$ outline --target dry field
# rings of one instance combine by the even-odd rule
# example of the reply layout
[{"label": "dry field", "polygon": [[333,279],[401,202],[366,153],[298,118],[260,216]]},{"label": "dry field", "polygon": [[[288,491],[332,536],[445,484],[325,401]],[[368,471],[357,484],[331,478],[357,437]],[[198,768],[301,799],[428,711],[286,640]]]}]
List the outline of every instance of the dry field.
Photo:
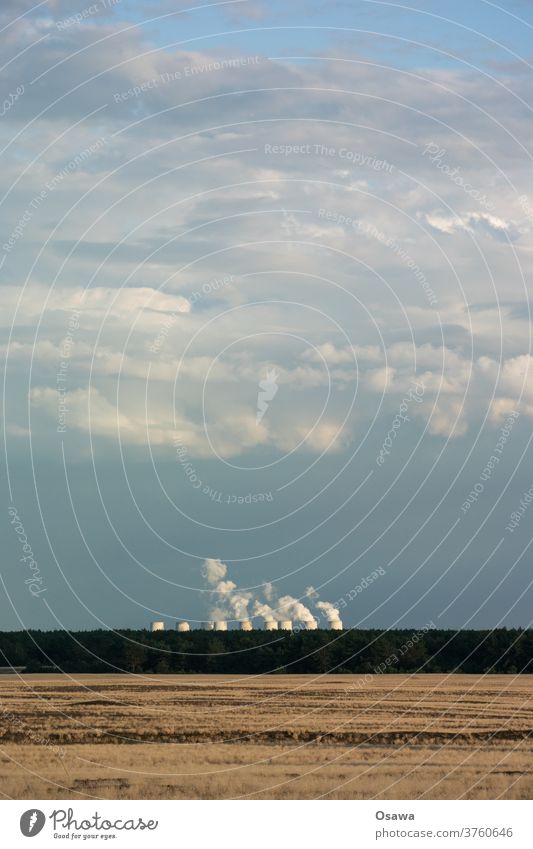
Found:
[{"label": "dry field", "polygon": [[350,675],[222,676],[28,675],[0,677],[0,790],[5,798],[102,798],[277,798],[281,799],[338,798],[533,798],[533,676],[377,675],[370,680]]}]

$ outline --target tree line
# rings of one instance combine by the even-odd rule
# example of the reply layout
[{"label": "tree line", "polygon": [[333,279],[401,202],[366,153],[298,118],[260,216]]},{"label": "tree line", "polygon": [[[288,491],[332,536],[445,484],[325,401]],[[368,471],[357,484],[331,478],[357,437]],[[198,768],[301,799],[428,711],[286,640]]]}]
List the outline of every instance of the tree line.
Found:
[{"label": "tree line", "polygon": [[375,674],[410,673],[512,673],[533,672],[533,630],[499,628],[494,630],[442,630],[432,629],[388,630],[302,631],[297,633],[256,631],[248,632],[235,631],[219,632],[196,630],[186,633],[171,631],[151,632],[144,630],[104,630],[75,632],[34,630],[0,633],[0,665],[26,668],[27,672],[65,671],[71,673],[225,673],[229,674],[342,673]]}]

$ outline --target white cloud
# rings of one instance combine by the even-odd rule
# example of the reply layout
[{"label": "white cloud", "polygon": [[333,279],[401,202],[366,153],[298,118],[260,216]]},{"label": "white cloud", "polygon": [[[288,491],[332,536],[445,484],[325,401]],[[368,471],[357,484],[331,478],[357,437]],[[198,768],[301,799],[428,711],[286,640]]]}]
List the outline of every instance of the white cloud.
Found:
[{"label": "white cloud", "polygon": [[433,408],[429,411],[429,404],[425,404],[425,413],[429,415],[429,432],[434,435],[449,438],[455,438],[463,436],[468,431],[468,421],[463,402],[459,399],[447,398],[445,399],[439,399]]},{"label": "white cloud", "polygon": [[471,211],[458,215],[451,215],[444,213],[426,213],[424,218],[431,228],[445,234],[450,235],[460,231],[470,233],[481,232],[491,236],[506,236],[510,238],[515,238],[518,232],[514,222],[505,220],[486,212]]},{"label": "white cloud", "polygon": [[[60,96],[57,107],[22,134],[19,146],[6,149],[4,177],[21,178],[0,210],[0,224],[8,237],[28,204],[75,154],[103,136],[107,142],[50,191],[5,259],[2,326],[8,328],[21,296],[14,337],[9,349],[10,379],[18,387],[33,354],[34,408],[51,417],[57,412],[54,376],[71,311],[82,310],[69,361],[71,426],[85,433],[89,427],[87,403],[91,402],[93,435],[107,440],[119,432],[131,444],[170,444],[174,430],[171,389],[179,373],[180,428],[193,453],[208,457],[199,392],[208,373],[217,417],[212,436],[223,457],[270,448],[287,450],[304,438],[303,450],[319,452],[328,446],[345,411],[357,376],[365,414],[371,419],[382,392],[393,406],[416,378],[425,383],[425,414],[438,399],[430,433],[444,436],[461,410],[459,433],[485,408],[496,388],[493,416],[526,385],[526,405],[533,389],[528,371],[528,319],[512,313],[524,300],[522,275],[510,268],[507,238],[517,238],[516,221],[525,219],[512,191],[480,149],[506,168],[505,173],[533,197],[533,179],[505,136],[492,132],[457,93],[496,113],[506,127],[520,121],[524,136],[530,126],[504,95],[455,70],[432,70],[426,82],[401,73],[386,78],[389,95],[410,109],[383,108],[383,71],[358,65],[358,85],[368,95],[357,104],[344,94],[354,83],[350,63],[280,63],[264,57],[243,68],[214,67],[214,61],[236,57],[233,51],[218,49],[156,51],[136,27],[118,37],[119,15],[103,22],[94,16],[89,25],[55,33],[31,51],[33,76],[64,60],[12,108],[17,122],[35,118],[45,85],[50,102]],[[298,334],[305,341],[296,352],[274,335],[266,344],[285,387],[284,413],[256,427],[253,405],[255,386],[267,356],[249,340],[238,355],[219,353],[243,337],[265,333]],[[470,182],[498,201],[496,213],[474,207],[472,198],[421,154],[426,139],[443,146],[449,166],[468,161]],[[45,10],[9,34],[15,47],[52,30],[53,23]],[[484,234],[482,259],[464,241],[437,239],[435,235]],[[329,381],[333,389],[325,420],[306,438]],[[230,285],[211,290],[192,304],[187,296],[226,274],[235,275]],[[21,287],[31,263],[62,217],[62,225],[43,251],[24,294]],[[390,163],[386,171],[349,161],[345,152]],[[114,95],[155,78],[154,88],[116,102]],[[413,267],[419,267],[438,297],[437,306],[430,304]],[[267,154],[264,146],[310,146],[310,152]],[[129,383],[118,412],[113,402],[118,375]],[[170,315],[178,317],[153,354],[149,349]],[[143,411],[145,379],[151,361],[149,421]],[[21,76],[22,62],[6,68],[8,90]],[[527,280],[533,272],[533,255],[524,249],[520,257]],[[188,66],[204,70],[163,84],[161,75],[183,73]],[[309,93],[317,120],[310,124],[303,89]],[[252,97],[230,94],[243,86],[258,89]],[[105,103],[97,118],[71,124]],[[351,437],[334,438],[332,450],[340,450]],[[76,97],[62,97],[66,86],[78,86]],[[493,273],[495,290],[489,292],[486,263]],[[504,349],[500,354],[497,328],[501,320]],[[276,121],[263,120],[275,102]],[[4,121],[0,133],[6,143],[11,131]],[[446,121],[429,127],[426,114]],[[452,129],[459,124],[466,130],[461,140]],[[476,359],[472,365],[468,350],[475,341]],[[496,294],[505,295],[506,306],[498,308]],[[91,392],[85,387],[93,358]]]}]

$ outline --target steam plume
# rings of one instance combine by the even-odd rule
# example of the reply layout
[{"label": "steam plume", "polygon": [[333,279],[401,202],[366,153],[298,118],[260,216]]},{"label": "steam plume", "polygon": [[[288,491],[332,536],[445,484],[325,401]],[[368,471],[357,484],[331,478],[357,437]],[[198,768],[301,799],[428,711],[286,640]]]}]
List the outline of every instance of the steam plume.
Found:
[{"label": "steam plume", "polygon": [[284,619],[291,619],[297,622],[306,623],[314,621],[314,617],[309,609],[299,601],[287,594],[278,600],[277,609],[279,613],[279,618]]},{"label": "steam plume", "polygon": [[265,621],[270,620],[276,620],[277,616],[275,612],[269,605],[262,603],[258,600],[255,600],[253,610],[254,615],[263,618]]},{"label": "steam plume", "polygon": [[[265,622],[269,620],[289,620],[303,624],[316,623],[316,619],[310,609],[298,599],[286,594],[278,599],[272,583],[266,582],[261,587],[262,598],[248,591],[239,590],[235,582],[227,578],[228,566],[219,559],[210,558],[205,560],[202,573],[212,592],[213,605],[211,611],[211,618],[215,620],[229,618],[242,621],[249,618],[249,607],[252,602],[252,612],[254,616],[262,618]],[[319,595],[313,586],[306,587],[304,598],[327,618],[330,623],[340,621],[339,611],[331,602],[319,601]]]},{"label": "steam plume", "polygon": [[329,622],[338,621],[340,617],[338,609],[331,602],[326,602],[318,601],[316,604],[317,609],[322,610],[326,616]]},{"label": "steam plume", "polygon": [[227,572],[227,566],[218,559],[207,559],[204,561],[203,574],[209,584],[214,585],[223,578],[224,578]]},{"label": "steam plume", "polygon": [[215,604],[211,611],[211,617],[215,620],[230,618],[241,620],[248,618],[248,606],[252,597],[251,593],[244,592],[237,589],[237,585],[232,580],[224,580],[227,574],[227,565],[218,559],[206,559],[204,563],[203,572],[208,584],[213,587],[213,596]]}]

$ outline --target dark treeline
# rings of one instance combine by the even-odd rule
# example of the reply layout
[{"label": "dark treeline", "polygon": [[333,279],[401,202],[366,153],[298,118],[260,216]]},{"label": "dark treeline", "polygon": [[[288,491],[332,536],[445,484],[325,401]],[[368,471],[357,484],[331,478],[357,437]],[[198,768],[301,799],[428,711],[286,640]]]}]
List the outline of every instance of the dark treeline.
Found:
[{"label": "dark treeline", "polygon": [[127,630],[113,632],[104,630],[69,633],[61,631],[0,632],[0,665],[21,666],[32,672],[59,670],[75,673],[110,673],[123,671],[141,673],[208,673],[253,674],[273,672],[282,673],[322,673],[327,672],[384,674],[420,671],[428,673],[458,672],[471,673],[502,673],[533,672],[533,630],[512,629],[451,631],[422,629],[421,631],[399,630],[383,632],[376,630],[352,630],[341,632],[322,630],[295,633],[254,631],[209,632],[200,630],[183,633],[172,631],[155,632]]}]

